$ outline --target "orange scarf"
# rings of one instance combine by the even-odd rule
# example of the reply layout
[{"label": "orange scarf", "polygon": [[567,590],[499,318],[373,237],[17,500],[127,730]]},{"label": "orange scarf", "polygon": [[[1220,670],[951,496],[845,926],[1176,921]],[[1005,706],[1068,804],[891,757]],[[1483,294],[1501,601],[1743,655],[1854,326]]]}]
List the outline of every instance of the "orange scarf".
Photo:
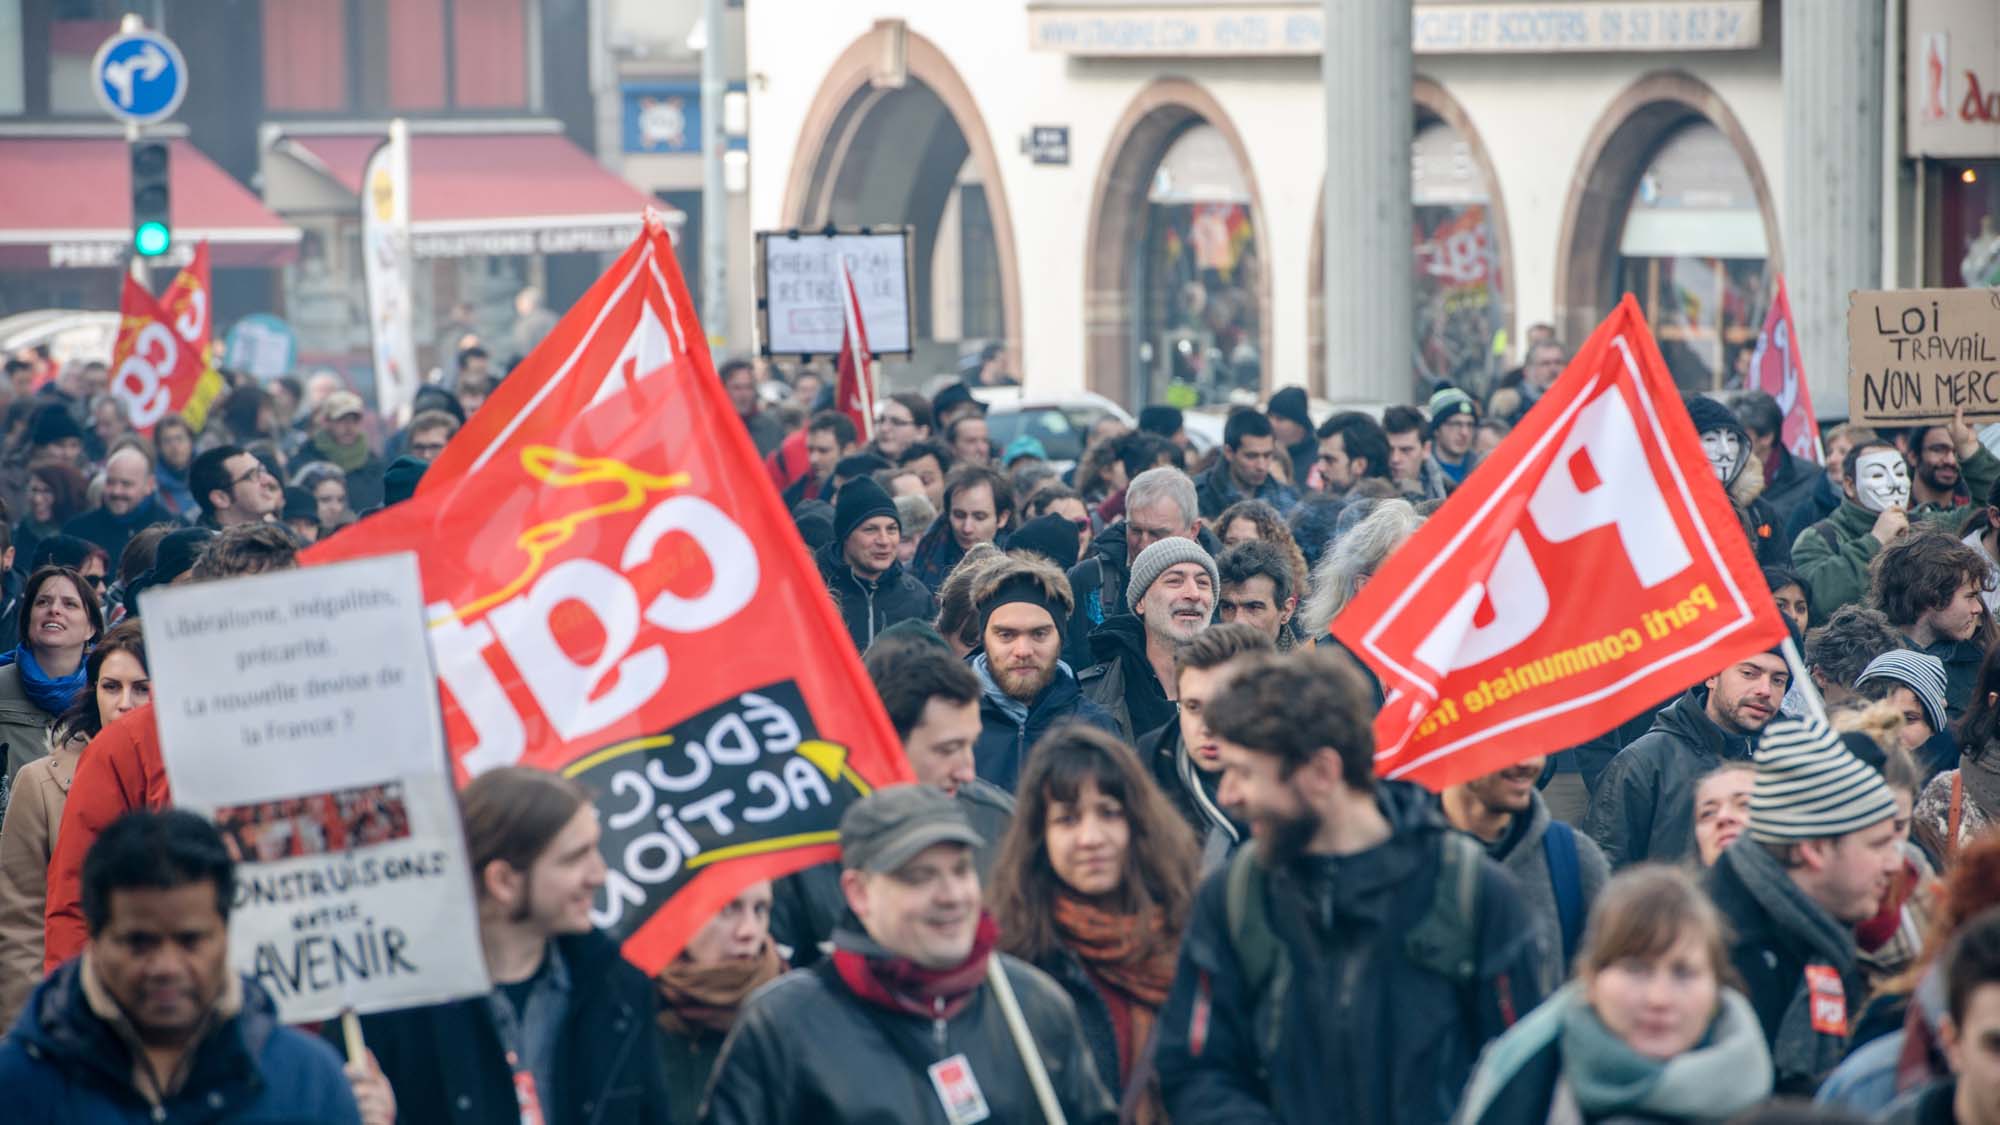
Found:
[{"label": "orange scarf", "polygon": [[[1117,1043],[1121,1086],[1129,1082],[1139,1057],[1150,1042],[1156,1018],[1172,984],[1178,959],[1178,942],[1167,937],[1157,914],[1140,916],[1112,913],[1065,895],[1056,896],[1054,920],[1065,944],[1081,961],[1111,1013]],[[1145,1101],[1156,1100],[1150,1091]]]},{"label": "orange scarf", "polygon": [[740,1007],[750,993],[784,972],[786,967],[773,942],[766,942],[760,957],[730,960],[710,965],[698,965],[683,956],[670,963],[655,981],[663,1003],[658,1017],[661,1028],[670,1036],[685,1037],[704,1033],[727,1034]]}]

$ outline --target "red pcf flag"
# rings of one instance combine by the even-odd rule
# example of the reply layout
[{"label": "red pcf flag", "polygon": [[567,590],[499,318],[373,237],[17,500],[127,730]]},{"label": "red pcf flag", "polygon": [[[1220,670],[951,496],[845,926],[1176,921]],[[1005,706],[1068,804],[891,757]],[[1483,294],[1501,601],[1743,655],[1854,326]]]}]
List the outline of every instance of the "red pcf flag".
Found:
[{"label": "red pcf flag", "polygon": [[840,260],[840,281],[844,323],[843,338],[837,366],[836,408],[852,420],[863,442],[872,441],[874,400],[868,343],[857,293],[846,260]]},{"label": "red pcf flag", "polygon": [[1594,737],[1747,654],[1767,650],[1787,636],[1728,500],[1713,476],[1675,386],[1629,294],[1507,440],[1375,575],[1333,624],[1332,633],[1380,675],[1387,698],[1375,724],[1378,772],[1440,789]]},{"label": "red pcf flag", "polygon": [[[207,365],[205,354],[207,326],[206,244],[197,249],[195,264],[178,276],[167,294],[173,305],[155,299],[144,285],[127,273],[121,291],[119,332],[115,341],[108,390],[124,407],[135,430],[148,435],[163,416],[193,407],[203,420],[213,389],[201,398]],[[190,417],[190,424],[199,428],[200,422]],[[200,276],[189,276],[199,266]]]},{"label": "red pcf flag", "polygon": [[448,741],[459,778],[515,763],[561,772],[586,784],[597,796],[608,876],[592,919],[621,939],[626,956],[649,973],[662,969],[706,920],[749,883],[836,858],[838,820],[849,803],[874,787],[912,779],[900,745],[809,557],[698,342],[690,355],[635,380],[553,437],[511,448],[450,489],[395,505],[306,552],[309,565],[407,549],[418,552]]},{"label": "red pcf flag", "polygon": [[530,443],[550,441],[589,407],[616,394],[622,387],[674,360],[687,357],[700,341],[689,294],[675,261],[671,239],[658,213],[648,210],[641,234],[522,362],[498,385],[424,474],[416,495],[423,496],[457,487],[466,476],[504,454],[511,459]]},{"label": "red pcf flag", "polygon": [[1775,399],[1784,419],[1780,439],[1792,455],[1816,463],[1823,461],[1821,441],[1811,403],[1784,280],[1781,274],[1777,279],[1777,287],[1752,357],[1749,380],[1750,388],[1768,393]]}]

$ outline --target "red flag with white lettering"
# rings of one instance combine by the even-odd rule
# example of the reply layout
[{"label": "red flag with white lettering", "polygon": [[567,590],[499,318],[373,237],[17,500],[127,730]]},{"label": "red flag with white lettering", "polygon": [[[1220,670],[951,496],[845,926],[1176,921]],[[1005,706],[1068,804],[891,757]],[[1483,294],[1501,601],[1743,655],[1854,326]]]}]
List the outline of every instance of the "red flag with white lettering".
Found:
[{"label": "red flag with white lettering", "polygon": [[697,345],[706,356],[685,284],[674,258],[671,239],[658,213],[648,210],[641,234],[514,370],[493,391],[424,474],[416,495],[430,495],[457,487],[466,476],[498,458],[513,459],[530,443],[550,441],[589,407],[612,396],[628,383],[674,360],[688,358]]},{"label": "red flag with white lettering", "polygon": [[223,389],[223,380],[212,362],[212,305],[208,243],[204,240],[197,245],[191,262],[178,273],[159,301],[162,311],[171,318],[176,331],[192,350],[198,362],[198,370],[192,379],[182,377],[172,381],[170,412],[178,413],[197,431],[203,429],[211,406]]},{"label": "red flag with white lettering", "polygon": [[1812,407],[1784,279],[1779,274],[1775,293],[1752,356],[1749,377],[1750,388],[1766,392],[1775,399],[1784,418],[1780,439],[1792,455],[1816,463],[1823,463],[1821,439]]},{"label": "red flag with white lettering", "polygon": [[1439,789],[1590,739],[1748,654],[1768,650],[1788,636],[1732,508],[1710,470],[1697,435],[1635,301],[1628,295],[1514,432],[1377,572],[1333,624],[1331,632],[1380,676],[1387,699],[1375,722],[1377,772]]},{"label": "red flag with white lettering", "polygon": [[[163,416],[187,406],[199,390],[207,364],[200,351],[179,329],[184,325],[192,327],[197,311],[205,322],[206,288],[181,287],[177,279],[175,293],[182,312],[177,316],[151,295],[144,285],[127,273],[121,290],[119,331],[114,345],[108,391],[123,405],[135,430],[148,435]],[[200,404],[204,419],[206,401]]]},{"label": "red flag with white lettering", "polygon": [[563,772],[596,794],[608,880],[593,906],[592,920],[621,939],[626,956],[649,973],[662,969],[710,916],[748,884],[836,858],[840,813],[873,787],[912,780],[907,760],[812,562],[735,415],[690,319],[694,349],[582,413],[549,441],[531,441],[471,472],[456,486],[393,506],[307,551],[307,565],[404,550],[418,551],[450,754],[461,780],[494,767],[519,764]]},{"label": "red flag with white lettering", "polygon": [[843,339],[837,365],[836,408],[852,420],[863,442],[872,441],[874,401],[870,353],[861,309],[851,273],[844,257],[840,261],[841,298],[844,317]]}]

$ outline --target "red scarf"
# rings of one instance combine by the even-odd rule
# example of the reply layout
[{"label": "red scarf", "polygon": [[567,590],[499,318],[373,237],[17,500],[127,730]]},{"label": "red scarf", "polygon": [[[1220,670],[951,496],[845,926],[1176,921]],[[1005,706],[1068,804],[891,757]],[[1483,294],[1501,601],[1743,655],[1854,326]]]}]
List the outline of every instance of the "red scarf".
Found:
[{"label": "red scarf", "polygon": [[1863,952],[1874,952],[1894,937],[1901,923],[1904,907],[1919,884],[1919,873],[1912,862],[1906,859],[1901,870],[1893,877],[1876,915],[1860,924],[1856,931],[1857,945]]},{"label": "red scarf", "polygon": [[889,1010],[925,1018],[950,1019],[964,1009],[985,980],[988,959],[998,939],[998,925],[989,913],[981,912],[970,954],[959,964],[943,969],[928,969],[900,956],[872,957],[859,951],[836,947],[831,960],[843,981],[856,996]]}]

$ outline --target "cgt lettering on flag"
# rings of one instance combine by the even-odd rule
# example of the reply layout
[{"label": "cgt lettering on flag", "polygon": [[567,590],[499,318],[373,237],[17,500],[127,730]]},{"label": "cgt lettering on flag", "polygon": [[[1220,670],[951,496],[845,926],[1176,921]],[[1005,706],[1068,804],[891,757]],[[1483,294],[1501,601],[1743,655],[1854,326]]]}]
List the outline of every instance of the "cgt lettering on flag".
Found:
[{"label": "cgt lettering on flag", "polygon": [[1378,772],[1441,788],[1598,735],[1748,652],[1768,648],[1786,635],[1769,598],[1751,596],[1758,571],[1730,504],[1709,472],[1692,424],[1635,307],[1628,301],[1602,325],[1523,424],[1383,567],[1334,623],[1332,632],[1381,677],[1386,697],[1375,726]]}]

